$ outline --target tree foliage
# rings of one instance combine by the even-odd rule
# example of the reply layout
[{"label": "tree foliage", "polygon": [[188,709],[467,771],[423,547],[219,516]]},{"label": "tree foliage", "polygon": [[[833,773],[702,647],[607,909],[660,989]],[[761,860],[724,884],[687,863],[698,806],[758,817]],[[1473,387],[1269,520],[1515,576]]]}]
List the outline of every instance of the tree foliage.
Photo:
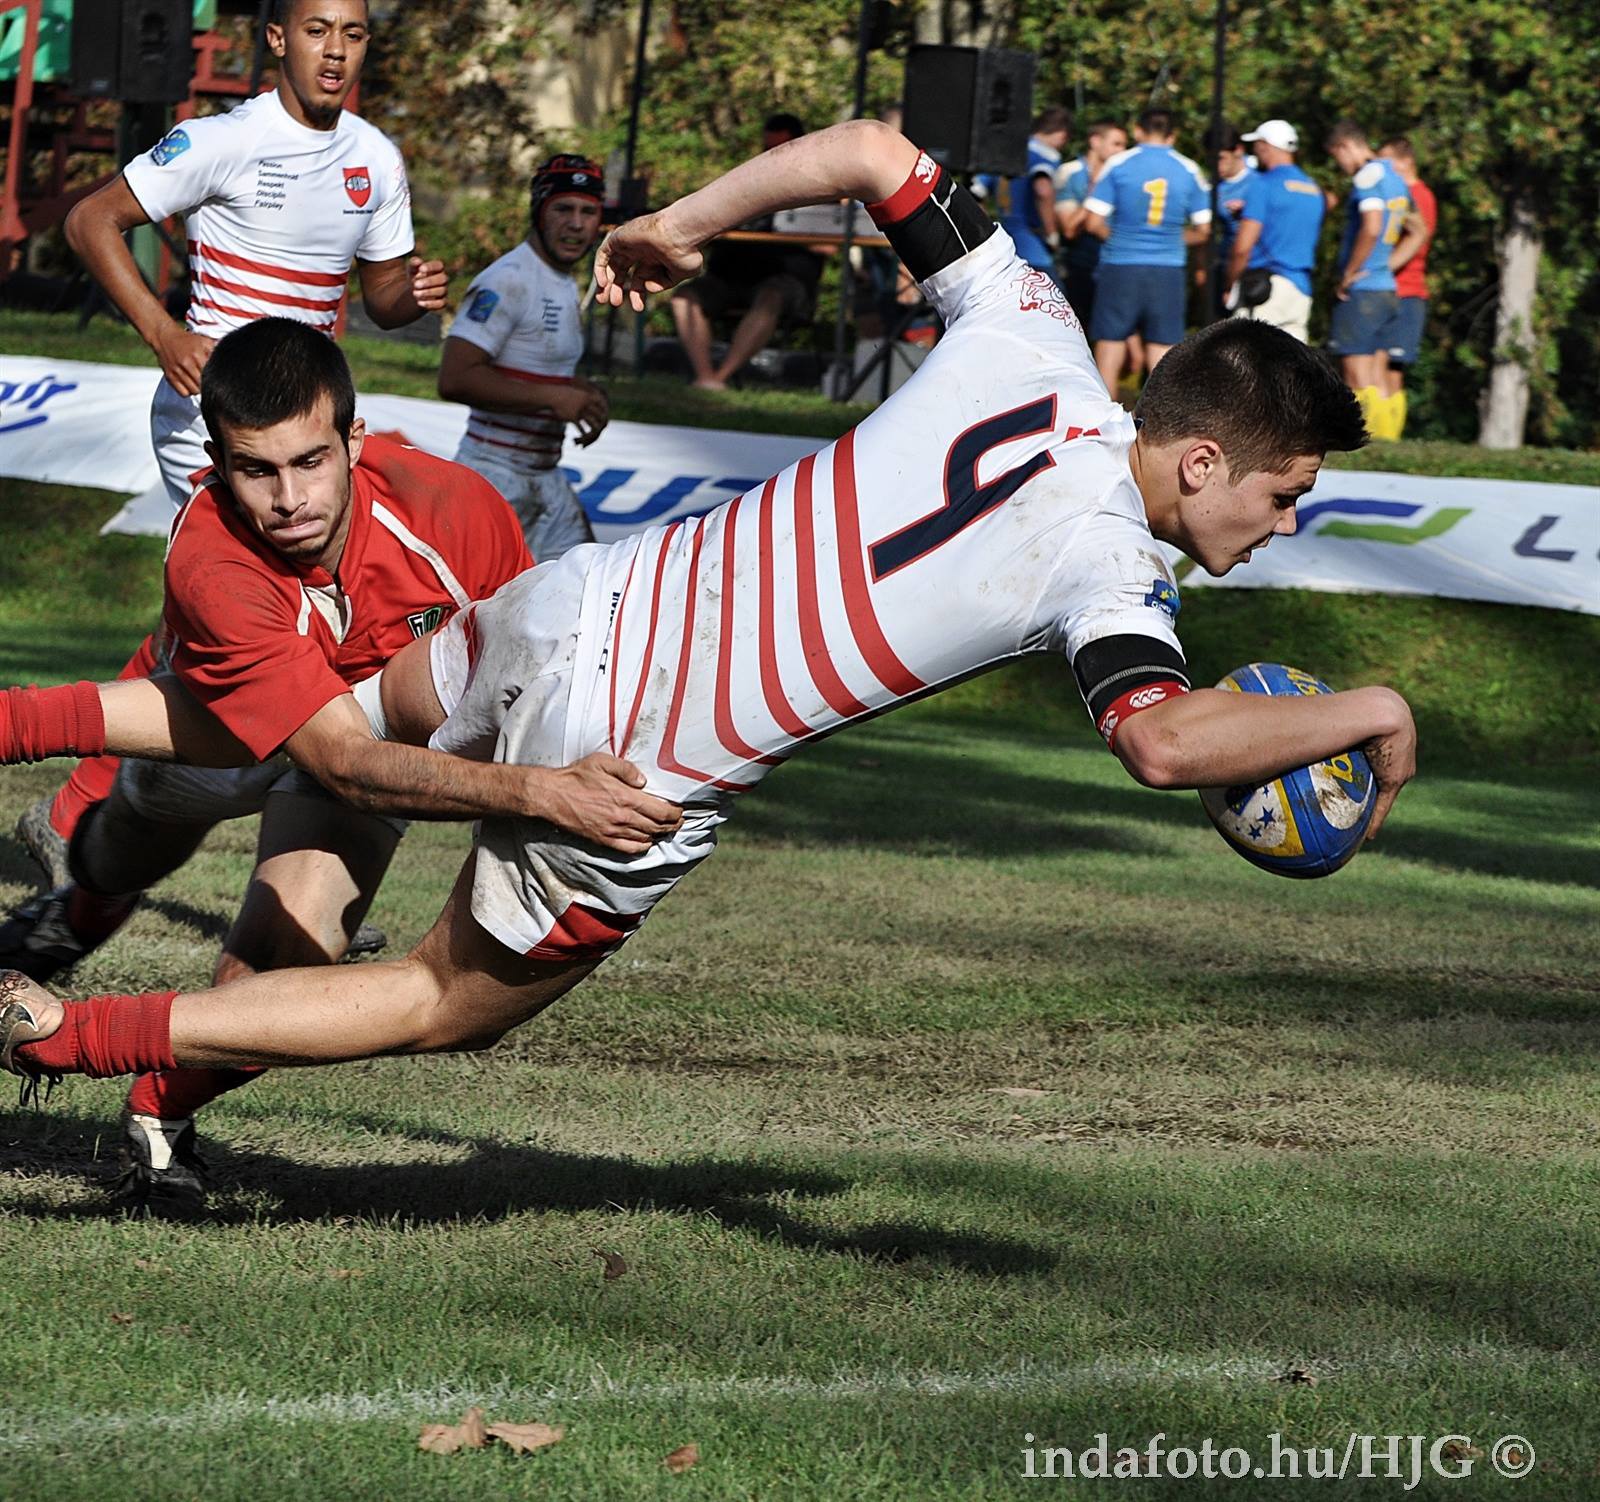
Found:
[{"label": "tree foliage", "polygon": [[[1226,114],[1242,126],[1280,115],[1300,128],[1302,164],[1332,190],[1347,187],[1320,146],[1328,125],[1350,113],[1377,138],[1400,132],[1413,139],[1422,176],[1439,196],[1440,222],[1428,269],[1433,293],[1428,343],[1414,381],[1413,420],[1420,435],[1472,437],[1494,326],[1497,239],[1514,192],[1532,193],[1546,250],[1531,354],[1534,395],[1530,438],[1587,445],[1600,437],[1600,118],[1593,105],[1600,72],[1600,6],[1545,0],[1236,0],[1230,8]],[[607,24],[632,24],[637,8],[603,0],[580,7],[549,0],[405,0],[375,58],[372,95],[379,122],[398,136],[423,187],[488,189],[487,201],[434,200],[463,260],[516,236],[526,166],[546,144],[523,84],[534,61],[581,61],[586,35]],[[755,152],[762,120],[774,109],[792,110],[814,128],[848,116],[853,106],[858,0],[791,0],[779,7],[753,7],[741,0],[658,0],[636,159],[659,204]],[[1207,0],[1010,0],[998,7],[938,0],[899,0],[884,7],[866,84],[869,114],[900,96],[906,44],[965,22],[1039,57],[1035,104],[1062,101],[1081,113],[1127,119],[1151,101],[1177,109],[1185,148],[1195,155],[1210,111],[1214,6]],[[573,144],[602,155],[623,147],[627,109],[615,111]],[[1326,317],[1338,219],[1330,215],[1317,308]]]}]

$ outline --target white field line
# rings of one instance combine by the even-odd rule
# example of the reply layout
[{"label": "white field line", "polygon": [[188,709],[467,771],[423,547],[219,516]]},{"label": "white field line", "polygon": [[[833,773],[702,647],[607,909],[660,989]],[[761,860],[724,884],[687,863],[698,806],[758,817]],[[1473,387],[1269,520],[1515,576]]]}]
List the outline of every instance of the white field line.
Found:
[{"label": "white field line", "polygon": [[[1149,1355],[1132,1358],[1105,1358],[1069,1365],[1027,1364],[977,1371],[892,1371],[814,1379],[791,1377],[739,1377],[662,1382],[619,1381],[600,1374],[567,1385],[479,1384],[454,1379],[424,1388],[397,1387],[369,1392],[335,1392],[295,1398],[270,1398],[247,1392],[216,1395],[185,1407],[165,1410],[57,1411],[46,1417],[15,1416],[0,1434],[0,1453],[90,1443],[129,1433],[169,1432],[191,1438],[234,1429],[240,1425],[357,1424],[381,1420],[454,1420],[464,1408],[476,1404],[495,1415],[533,1409],[542,1419],[559,1419],[566,1408],[588,1404],[679,1405],[779,1398],[833,1403],[910,1397],[1051,1396],[1091,1389],[1100,1392],[1160,1381],[1193,1384],[1240,1381],[1265,1382],[1281,1376],[1291,1363],[1255,1358],[1205,1360]],[[1574,1355],[1484,1344],[1446,1349],[1410,1347],[1312,1367],[1344,1374],[1402,1369],[1453,1360],[1502,1368],[1511,1360],[1570,1360]]]}]

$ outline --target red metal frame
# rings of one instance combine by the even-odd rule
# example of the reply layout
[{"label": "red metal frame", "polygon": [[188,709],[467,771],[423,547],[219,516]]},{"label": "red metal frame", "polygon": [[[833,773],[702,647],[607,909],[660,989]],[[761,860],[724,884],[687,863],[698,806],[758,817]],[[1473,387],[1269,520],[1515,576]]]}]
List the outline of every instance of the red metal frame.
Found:
[{"label": "red metal frame", "polygon": [[[117,166],[93,182],[67,187],[68,158],[72,151],[98,151],[114,155],[115,133],[89,125],[87,113],[90,102],[63,84],[35,85],[35,68],[43,0],[0,0],[0,14],[19,9],[26,11],[24,36],[14,88],[3,186],[0,190],[0,280],[12,272],[18,250],[28,237],[60,223],[74,204],[116,176]],[[193,35],[194,69],[188,98],[176,107],[177,121],[194,118],[204,97],[248,97],[249,78],[217,71],[218,57],[235,49],[234,40],[215,31]],[[38,105],[72,108],[72,124],[54,132],[49,180],[39,191],[24,192],[24,170],[30,118]],[[172,257],[163,240],[158,275],[158,292],[166,292],[173,274]],[[358,108],[358,90],[352,90],[346,108]]]}]

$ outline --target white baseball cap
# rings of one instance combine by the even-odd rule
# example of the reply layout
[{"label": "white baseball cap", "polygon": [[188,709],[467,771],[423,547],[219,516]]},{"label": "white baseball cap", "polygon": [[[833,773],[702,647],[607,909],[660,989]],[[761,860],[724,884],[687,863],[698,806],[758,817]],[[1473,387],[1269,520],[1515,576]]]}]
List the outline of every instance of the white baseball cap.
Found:
[{"label": "white baseball cap", "polygon": [[1242,140],[1246,142],[1264,141],[1279,149],[1291,152],[1298,151],[1298,134],[1294,126],[1285,120],[1276,118],[1263,122],[1255,131],[1243,134]]}]

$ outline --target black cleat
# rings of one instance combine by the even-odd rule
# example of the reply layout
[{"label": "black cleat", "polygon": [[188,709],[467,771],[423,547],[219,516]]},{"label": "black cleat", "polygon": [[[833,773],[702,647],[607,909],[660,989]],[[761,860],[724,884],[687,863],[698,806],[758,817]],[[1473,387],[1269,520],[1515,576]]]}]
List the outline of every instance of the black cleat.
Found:
[{"label": "black cleat", "polygon": [[49,819],[55,796],[47,795],[25,808],[15,827],[15,836],[40,867],[47,887],[52,889],[66,886],[71,880],[68,859],[68,841],[55,830]]},{"label": "black cleat", "polygon": [[70,885],[37,895],[22,903],[0,927],[0,967],[16,970],[38,982],[47,982],[68,970],[97,946],[80,939],[67,921],[66,911]]},{"label": "black cleat", "polygon": [[384,931],[369,923],[363,922],[351,940],[342,959],[348,961],[367,955],[378,953],[388,946],[388,938]]},{"label": "black cleat", "polygon": [[206,1168],[197,1151],[194,1126],[192,1118],[166,1120],[125,1110],[121,1118],[123,1138],[120,1156],[121,1172],[113,1187],[113,1194],[132,1215],[181,1217],[203,1211],[207,1198]]}]

